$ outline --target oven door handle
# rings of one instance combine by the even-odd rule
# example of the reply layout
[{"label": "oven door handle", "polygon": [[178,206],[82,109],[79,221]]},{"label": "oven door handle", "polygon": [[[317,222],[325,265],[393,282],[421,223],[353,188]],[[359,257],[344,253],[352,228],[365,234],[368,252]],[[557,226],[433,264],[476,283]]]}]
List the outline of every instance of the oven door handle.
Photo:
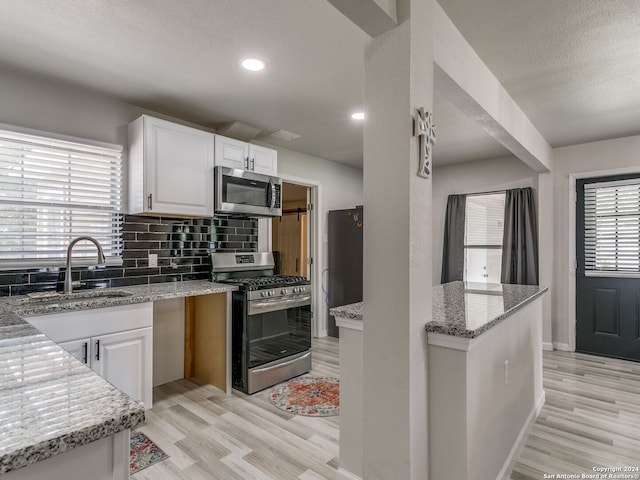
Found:
[{"label": "oven door handle", "polygon": [[300,361],[306,358],[311,355],[311,352],[308,352],[303,355],[291,360],[268,367],[257,369],[251,370],[252,374],[257,374],[276,369],[284,367]]},{"label": "oven door handle", "polygon": [[285,299],[274,299],[262,301],[254,301],[248,302],[248,315],[264,313],[309,305],[311,304],[311,294],[301,295]]}]

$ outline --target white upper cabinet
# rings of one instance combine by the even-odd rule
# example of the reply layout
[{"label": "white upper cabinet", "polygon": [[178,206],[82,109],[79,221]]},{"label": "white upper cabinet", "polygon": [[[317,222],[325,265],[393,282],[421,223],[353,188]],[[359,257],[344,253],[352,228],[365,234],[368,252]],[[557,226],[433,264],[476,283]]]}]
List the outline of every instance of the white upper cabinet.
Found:
[{"label": "white upper cabinet", "polygon": [[273,149],[237,140],[219,135],[215,135],[215,162],[216,166],[223,166],[231,168],[245,170],[272,176],[277,176],[277,151]]},{"label": "white upper cabinet", "polygon": [[213,216],[213,208],[214,134],[149,116],[143,115],[129,125],[129,214],[162,214],[184,216]]},{"label": "white upper cabinet", "polygon": [[217,135],[215,135],[215,166],[225,166],[231,168],[245,170],[249,170],[249,151],[248,153],[249,144],[245,142],[230,138]]},{"label": "white upper cabinet", "polygon": [[249,144],[249,154],[251,171],[272,176],[277,176],[277,152],[276,150],[253,144]]}]

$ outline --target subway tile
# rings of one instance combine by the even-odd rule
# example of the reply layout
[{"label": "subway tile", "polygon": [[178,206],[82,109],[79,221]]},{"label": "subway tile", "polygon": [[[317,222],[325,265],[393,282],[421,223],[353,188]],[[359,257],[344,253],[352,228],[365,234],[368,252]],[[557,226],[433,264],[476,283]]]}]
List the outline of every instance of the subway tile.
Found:
[{"label": "subway tile", "polygon": [[149,276],[141,276],[137,277],[117,278],[111,279],[111,287],[121,287],[138,285],[149,284]]},{"label": "subway tile", "polygon": [[196,280],[207,280],[211,277],[210,276],[209,272],[201,272],[197,273],[187,274],[182,275],[182,279],[183,281]]},{"label": "subway tile", "polygon": [[123,223],[122,226],[122,231],[125,232],[148,232],[149,226],[148,224],[138,223]]},{"label": "subway tile", "polygon": [[23,295],[28,293],[50,291],[55,292],[57,289],[57,283],[35,283],[37,284],[32,284],[12,285],[10,288],[10,295]]},{"label": "subway tile", "polygon": [[157,283],[174,282],[178,282],[182,280],[182,276],[180,275],[160,275],[158,276],[153,276],[149,277],[150,284],[151,283]]},{"label": "subway tile", "polygon": [[160,241],[124,241],[124,250],[137,249],[147,249],[145,250],[160,249]]},{"label": "subway tile", "polygon": [[186,265],[180,266],[175,265],[173,266],[163,267],[160,269],[160,273],[164,275],[173,275],[185,273],[191,273],[191,267],[190,265]]},{"label": "subway tile", "polygon": [[165,241],[169,240],[171,233],[165,233],[155,232],[153,233],[137,233],[137,241],[154,241],[158,242]]},{"label": "subway tile", "polygon": [[80,280],[88,280],[105,279],[117,277],[122,277],[124,272],[123,268],[95,268],[97,269],[81,271],[80,274]]},{"label": "subway tile", "polygon": [[153,224],[149,226],[149,232],[158,232],[171,233],[173,230],[173,225],[169,224]]},{"label": "subway tile", "polygon": [[0,285],[7,285],[25,283],[29,283],[29,273],[6,273],[4,274],[0,274]]},{"label": "subway tile", "polygon": [[133,269],[124,269],[124,277],[137,276],[146,276],[157,275],[161,272],[159,268],[137,268]]}]

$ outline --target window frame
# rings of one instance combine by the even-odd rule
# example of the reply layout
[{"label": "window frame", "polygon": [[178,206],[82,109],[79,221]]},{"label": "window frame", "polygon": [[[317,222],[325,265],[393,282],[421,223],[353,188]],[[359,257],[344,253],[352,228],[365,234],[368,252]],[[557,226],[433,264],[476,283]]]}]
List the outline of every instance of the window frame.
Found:
[{"label": "window frame", "polygon": [[[108,266],[122,266],[123,241],[122,236],[123,212],[126,208],[126,200],[123,146],[0,123],[0,148],[6,148],[6,154],[0,152],[4,172],[14,171],[23,173],[27,171],[25,159],[29,153],[42,156],[39,163],[51,163],[51,171],[39,174],[43,179],[22,177],[18,174],[0,178],[7,185],[14,183],[16,190],[6,189],[7,198],[0,198],[4,223],[8,226],[11,217],[4,213],[16,207],[16,215],[26,219],[28,212],[37,219],[38,211],[46,211],[42,218],[46,219],[50,226],[46,233],[42,234],[37,223],[32,224],[35,239],[27,249],[19,229],[0,231],[0,271],[65,266],[67,245],[73,239],[81,235],[98,236],[102,241]],[[78,195],[79,189],[85,192],[81,197],[89,198],[93,201],[79,200],[66,209],[61,198],[64,183],[73,182],[73,177],[81,177],[77,172],[77,168],[94,170],[92,165],[87,166],[87,162],[96,162],[95,172],[91,173],[103,185],[93,200],[90,181],[83,177],[67,190],[71,195]],[[96,247],[88,242],[80,242],[74,251],[73,267],[96,265]],[[31,250],[34,256],[16,257],[12,237],[23,241],[18,245],[23,255]],[[43,247],[37,243],[39,238],[46,242],[47,238],[56,238],[46,248],[51,252],[33,253]],[[35,197],[19,200],[28,189],[25,184],[35,192]],[[42,193],[47,189],[38,182],[50,184],[56,193]],[[66,168],[55,167],[56,162],[51,158],[57,155],[61,158],[59,165],[67,164]],[[24,154],[15,146],[24,144]],[[59,176],[65,169],[69,177]],[[101,214],[92,218],[93,212]],[[109,175],[104,178],[105,170]]]}]

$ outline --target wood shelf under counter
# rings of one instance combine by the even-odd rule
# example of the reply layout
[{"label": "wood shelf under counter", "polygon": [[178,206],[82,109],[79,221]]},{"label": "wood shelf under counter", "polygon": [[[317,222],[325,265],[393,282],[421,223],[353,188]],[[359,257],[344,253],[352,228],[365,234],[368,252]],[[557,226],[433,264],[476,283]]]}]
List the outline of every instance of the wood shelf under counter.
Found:
[{"label": "wood shelf under counter", "polygon": [[228,393],[231,389],[231,376],[229,359],[230,353],[230,307],[230,301],[231,293],[223,293],[188,297],[185,298],[184,376],[186,378],[193,377],[215,386]]}]

